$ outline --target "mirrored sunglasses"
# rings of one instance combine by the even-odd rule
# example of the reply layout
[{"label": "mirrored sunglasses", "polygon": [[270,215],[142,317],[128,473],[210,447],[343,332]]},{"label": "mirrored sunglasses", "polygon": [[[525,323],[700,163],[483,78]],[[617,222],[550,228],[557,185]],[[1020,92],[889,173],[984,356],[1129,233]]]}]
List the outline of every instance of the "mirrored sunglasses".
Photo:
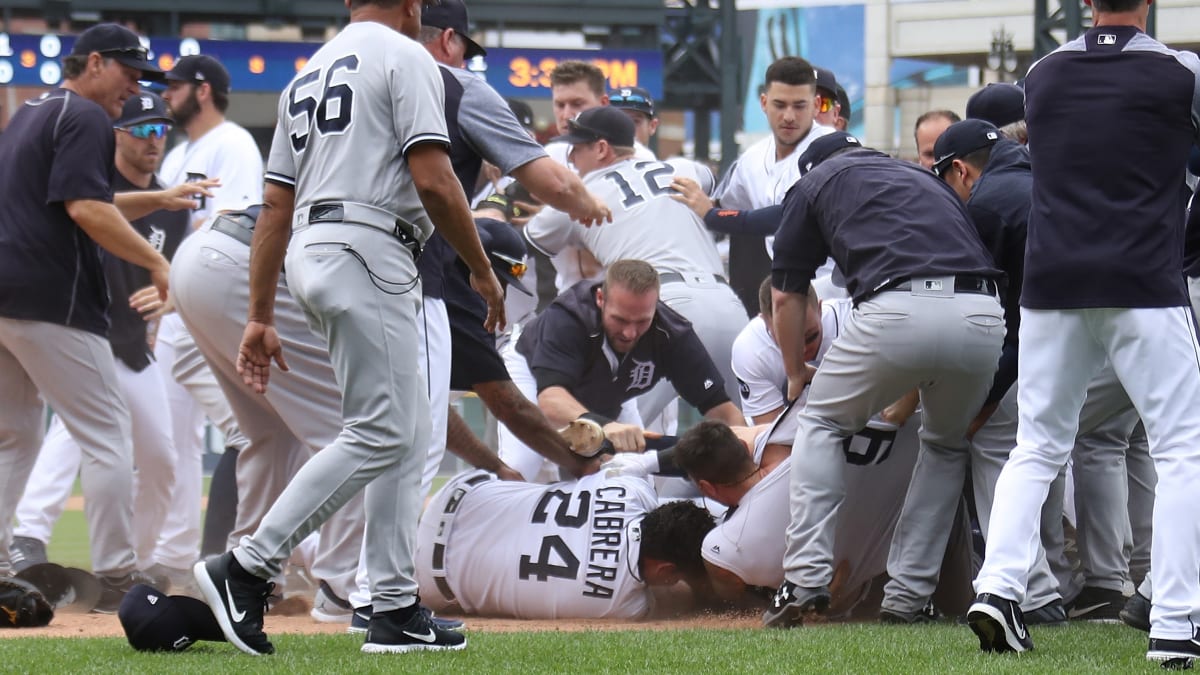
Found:
[{"label": "mirrored sunglasses", "polygon": [[510,274],[517,279],[521,279],[527,271],[528,267],[526,263],[522,260],[517,260],[508,256],[499,253],[493,252],[492,255],[507,268]]},{"label": "mirrored sunglasses", "polygon": [[833,97],[817,96],[817,111],[820,113],[825,113],[830,112],[833,108],[836,101]]},{"label": "mirrored sunglasses", "polygon": [[172,129],[172,125],[165,123],[145,123],[122,128],[118,129],[125,132],[136,138],[141,139],[145,139],[153,137],[162,138]]}]

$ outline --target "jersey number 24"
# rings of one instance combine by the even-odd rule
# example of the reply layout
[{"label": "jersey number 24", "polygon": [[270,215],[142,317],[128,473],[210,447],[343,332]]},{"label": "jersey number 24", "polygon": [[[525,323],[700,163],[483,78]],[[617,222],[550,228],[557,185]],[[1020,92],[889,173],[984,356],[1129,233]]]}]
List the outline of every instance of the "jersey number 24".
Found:
[{"label": "jersey number 24", "polygon": [[[533,578],[539,581],[548,581],[550,577],[572,579],[576,578],[581,562],[559,535],[548,535],[543,537],[537,560],[528,555],[520,556],[518,568],[519,579],[528,579]],[[549,507],[552,501],[558,501],[558,507],[553,518],[555,525],[563,528],[578,529],[587,524],[590,509],[591,493],[587,491],[581,491],[576,495],[575,514],[570,513],[572,493],[555,489],[546,492],[536,506],[531,522],[535,524],[545,524],[549,518]],[[558,557],[562,564],[554,564],[552,556]]]},{"label": "jersey number 24", "polygon": [[288,112],[292,120],[304,118],[300,124],[293,123],[293,132],[290,137],[293,150],[299,154],[306,149],[314,124],[317,134],[324,135],[343,132],[352,121],[354,92],[348,83],[332,84],[332,78],[338,71],[357,72],[359,65],[359,57],[353,53],[335,60],[327,69],[318,69],[307,73],[293,82],[289,91]]}]

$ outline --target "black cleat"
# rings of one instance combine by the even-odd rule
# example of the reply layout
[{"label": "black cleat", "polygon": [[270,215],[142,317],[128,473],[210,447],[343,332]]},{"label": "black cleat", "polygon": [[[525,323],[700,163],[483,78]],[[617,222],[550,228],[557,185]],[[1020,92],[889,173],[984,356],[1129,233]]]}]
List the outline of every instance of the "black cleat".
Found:
[{"label": "black cleat", "polygon": [[944,617],[931,602],[920,610],[913,612],[884,608],[880,609],[879,619],[881,623],[895,625],[921,625],[939,622]]},{"label": "black cleat", "polygon": [[1096,623],[1117,623],[1121,620],[1119,614],[1126,601],[1126,596],[1120,591],[1095,587],[1084,587],[1072,602],[1068,610],[1068,619],[1086,621]]},{"label": "black cleat", "polygon": [[773,596],[771,604],[763,614],[763,623],[765,627],[782,628],[789,628],[802,625],[804,614],[811,612],[823,612],[830,606],[831,594],[827,586],[812,588],[804,588],[785,580]]},{"label": "black cleat", "polygon": [[[351,623],[346,631],[352,634],[366,634],[373,611],[371,605],[355,608]],[[461,631],[465,629],[465,623],[457,619],[449,619],[436,616],[433,611],[424,605],[420,605],[420,611],[426,614],[435,626],[444,630]]]},{"label": "black cleat", "polygon": [[207,562],[198,562],[193,568],[193,573],[204,600],[212,610],[226,638],[241,651],[254,656],[274,653],[274,648],[263,631],[263,617],[268,598],[275,587],[272,582],[258,579],[240,567],[231,551]]},{"label": "black cleat", "polygon": [[984,593],[977,596],[967,615],[968,624],[974,633],[979,637],[981,650],[985,652],[1025,652],[1033,649],[1033,643],[1026,628],[1021,610],[1016,602],[993,594]]},{"label": "black cleat", "polygon": [[[400,610],[374,613],[370,620],[361,652],[370,654],[389,653],[405,653],[413,651],[434,651],[463,650],[466,645],[466,638],[460,633],[443,629],[434,624],[429,615],[418,608],[416,612],[407,608]],[[402,619],[402,615],[407,615],[408,619]]]},{"label": "black cleat", "polygon": [[1148,633],[1151,628],[1150,619],[1151,601],[1139,592],[1136,592],[1128,598],[1119,613],[1120,620],[1129,626]]},{"label": "black cleat", "polygon": [[1042,606],[1024,613],[1025,626],[1062,627],[1067,625],[1067,614],[1061,600],[1054,600]]},{"label": "black cleat", "polygon": [[155,581],[148,575],[138,570],[129,574],[117,577],[97,576],[101,590],[99,599],[91,611],[100,614],[116,614],[125,595],[134,586],[140,584],[152,585]]},{"label": "black cleat", "polygon": [[1148,650],[1146,656],[1147,660],[1160,662],[1165,669],[1177,669],[1182,670],[1191,669],[1193,661],[1200,656],[1200,630],[1190,639],[1174,640],[1150,637]]}]

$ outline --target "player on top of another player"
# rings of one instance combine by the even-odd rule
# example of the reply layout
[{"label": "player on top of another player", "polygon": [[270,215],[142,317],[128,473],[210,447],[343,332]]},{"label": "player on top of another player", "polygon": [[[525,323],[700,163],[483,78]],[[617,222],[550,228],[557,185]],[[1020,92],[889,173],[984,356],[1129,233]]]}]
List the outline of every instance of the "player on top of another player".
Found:
[{"label": "player on top of another player", "polygon": [[542,485],[499,480],[492,474],[476,470],[456,476],[437,493],[424,512],[418,532],[416,563],[422,599],[435,609],[460,608],[467,613],[533,619],[578,618],[643,618],[654,609],[654,586],[673,586],[682,580],[699,593],[707,588],[699,544],[715,523],[710,513],[688,501],[676,501],[660,506],[652,484],[643,476],[609,476],[602,472],[576,481]]}]

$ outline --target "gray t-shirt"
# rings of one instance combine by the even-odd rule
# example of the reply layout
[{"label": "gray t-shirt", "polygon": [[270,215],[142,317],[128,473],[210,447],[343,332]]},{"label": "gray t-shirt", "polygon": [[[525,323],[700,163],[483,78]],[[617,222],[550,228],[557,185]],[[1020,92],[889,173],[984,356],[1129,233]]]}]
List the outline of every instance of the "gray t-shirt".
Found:
[{"label": "gray t-shirt", "polygon": [[297,209],[321,202],[347,202],[363,204],[392,213],[419,228],[425,239],[433,229],[413,184],[404,153],[421,142],[449,143],[444,112],[444,86],[434,60],[422,46],[379,22],[353,22],[317,51],[280,96],[277,125],[267,165],[266,179],[295,188]]}]

